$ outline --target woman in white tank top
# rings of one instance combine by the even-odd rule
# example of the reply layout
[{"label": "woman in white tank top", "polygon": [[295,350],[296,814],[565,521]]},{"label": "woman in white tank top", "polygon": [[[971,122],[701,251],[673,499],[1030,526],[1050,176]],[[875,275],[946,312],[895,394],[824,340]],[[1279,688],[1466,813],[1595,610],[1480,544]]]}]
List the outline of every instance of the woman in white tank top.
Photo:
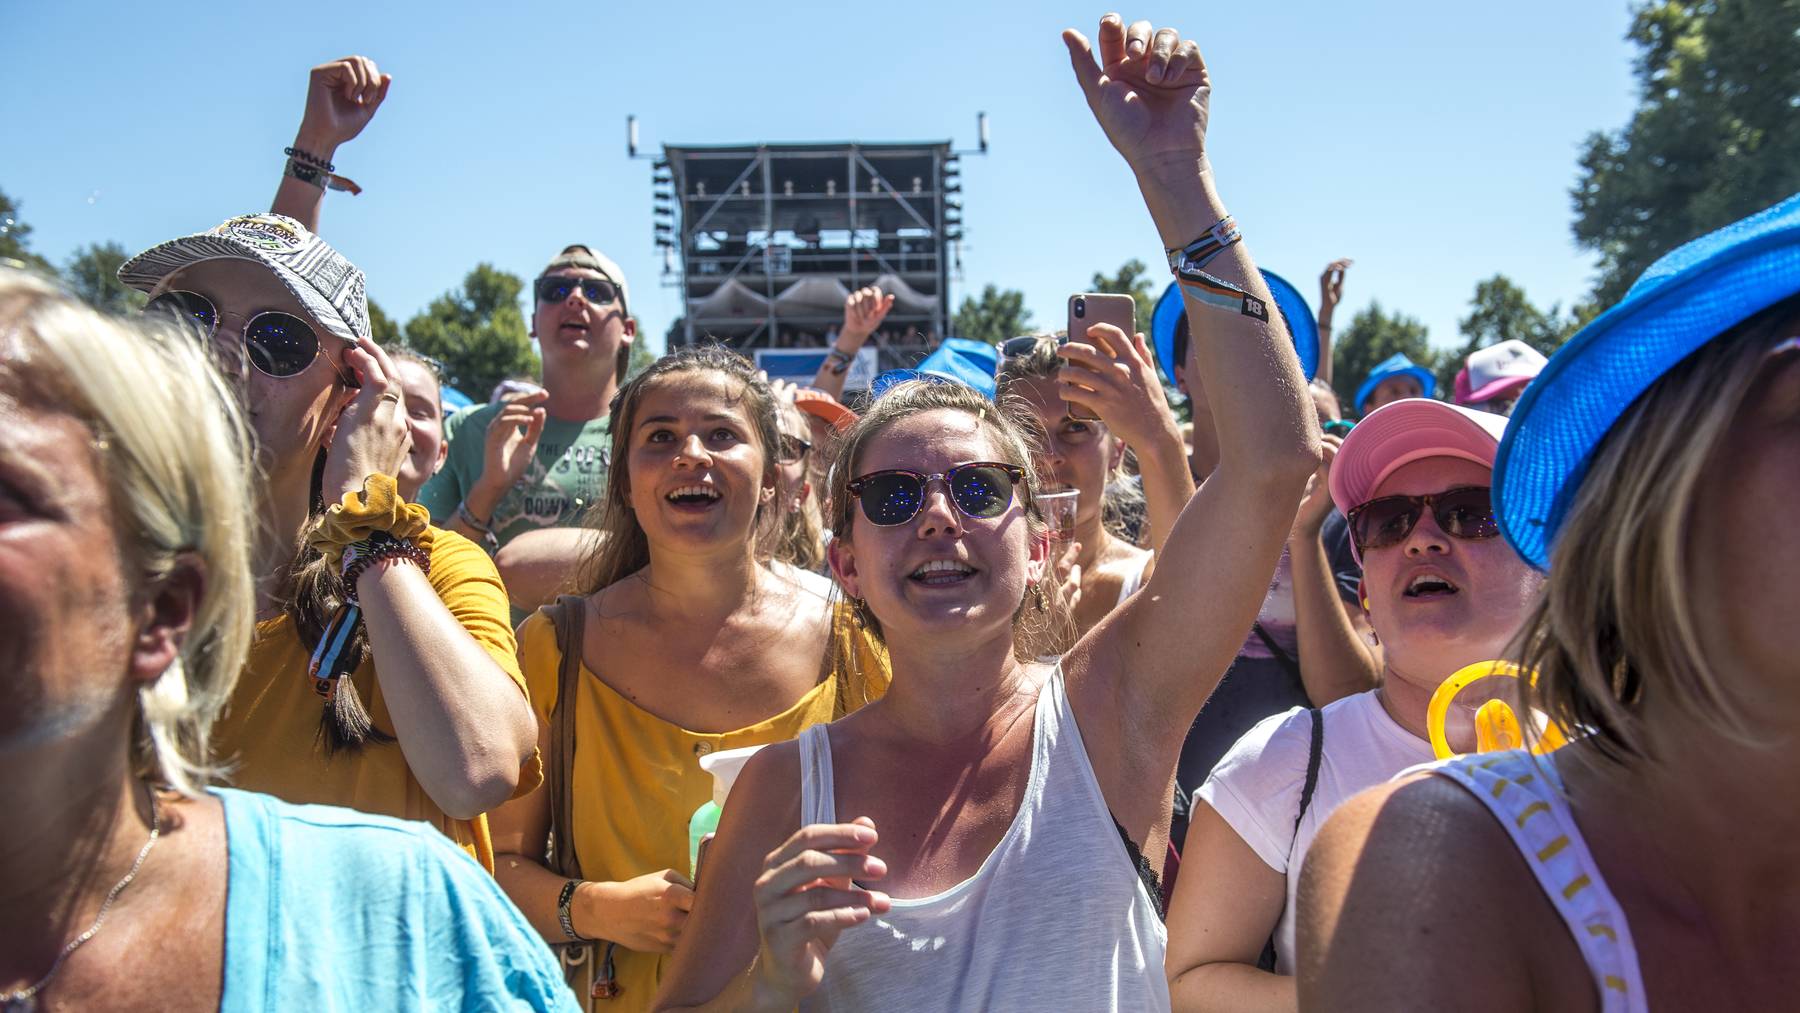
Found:
[{"label": "woman in white tank top", "polygon": [[1800,982],[1800,730],[1800,523],[1800,195],[1676,250],[1650,268],[1621,302],[1560,349],[1521,399],[1494,466],[1501,529],[1523,558],[1549,571],[1544,596],[1521,632],[1520,662],[1538,675],[1529,702],[1582,735],[1545,759],[1518,752],[1459,758],[1345,804],[1316,840],[1301,877],[1300,1007],[1336,1011],[1418,1009],[1592,1011],[1793,1009]]},{"label": "woman in white tank top", "polygon": [[[1189,312],[1213,327],[1189,364],[1217,394],[1227,450],[1215,474],[1181,514],[1147,585],[1055,662],[1037,662],[1060,613],[1029,451],[1016,416],[960,383],[908,382],[885,392],[844,436],[830,497],[833,572],[868,628],[887,641],[894,677],[887,698],[794,744],[771,745],[751,760],[733,789],[712,853],[699,871],[697,903],[658,996],[658,1008],[777,1009],[1165,1009],[1164,934],[1156,906],[1155,870],[1166,847],[1172,776],[1185,731],[1250,630],[1291,521],[1265,504],[1297,501],[1318,460],[1317,430],[1291,343],[1203,165],[1208,81],[1195,44],[1108,16],[1099,27],[1100,67],[1084,36],[1064,34],[1080,84],[1105,133],[1134,169],[1164,246],[1215,255],[1187,291]],[[1113,356],[1130,338],[1099,326],[1063,349],[1070,393],[1104,418],[1138,386],[1157,382],[1146,354]]]}]

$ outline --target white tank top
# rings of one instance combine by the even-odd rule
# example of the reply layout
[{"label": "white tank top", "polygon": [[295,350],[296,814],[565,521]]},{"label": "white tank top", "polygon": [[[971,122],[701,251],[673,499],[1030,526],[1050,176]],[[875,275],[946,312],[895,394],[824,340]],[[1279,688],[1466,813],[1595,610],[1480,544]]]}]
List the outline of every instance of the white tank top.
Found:
[{"label": "white tank top", "polygon": [[1624,912],[1605,883],[1568,806],[1556,764],[1520,749],[1502,753],[1469,755],[1418,769],[1455,780],[1488,808],[1519,849],[1544,892],[1572,934],[1591,973],[1603,1013],[1647,1013],[1648,1007],[1637,957]]},{"label": "white tank top", "polygon": [[1145,574],[1154,556],[1146,556],[1140,566],[1128,575],[1122,583],[1118,601],[1115,607],[1123,605],[1130,596],[1141,588]]},{"label": "white tank top", "polygon": [[[1093,772],[1068,702],[1059,665],[1040,693],[1035,709],[1031,768],[1024,796],[1008,831],[972,877],[932,897],[894,900],[890,913],[843,931],[828,955],[821,988],[800,1006],[803,1011],[842,1010],[1169,1010],[1170,1002],[1164,971],[1167,931],[1126,851]],[[818,724],[800,734],[802,824],[837,823],[828,729]]]}]

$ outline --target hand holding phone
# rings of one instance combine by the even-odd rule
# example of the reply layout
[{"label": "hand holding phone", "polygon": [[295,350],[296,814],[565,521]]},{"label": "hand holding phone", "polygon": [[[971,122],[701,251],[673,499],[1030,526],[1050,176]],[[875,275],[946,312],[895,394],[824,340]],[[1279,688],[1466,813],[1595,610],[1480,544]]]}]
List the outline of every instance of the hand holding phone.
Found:
[{"label": "hand holding phone", "polygon": [[[1068,340],[1093,345],[1114,359],[1120,358],[1122,350],[1111,348],[1107,342],[1089,336],[1089,328],[1096,324],[1110,324],[1129,337],[1136,332],[1136,302],[1130,295],[1103,293],[1077,293],[1068,299]],[[1071,418],[1093,421],[1099,418],[1075,403],[1067,403],[1067,411]]]}]

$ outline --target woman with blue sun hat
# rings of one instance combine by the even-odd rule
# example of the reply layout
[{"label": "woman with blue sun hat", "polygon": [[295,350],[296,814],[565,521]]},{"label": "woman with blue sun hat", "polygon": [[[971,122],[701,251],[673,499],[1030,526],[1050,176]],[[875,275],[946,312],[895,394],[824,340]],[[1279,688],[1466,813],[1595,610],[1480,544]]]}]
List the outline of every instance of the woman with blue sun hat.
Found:
[{"label": "woman with blue sun hat", "polygon": [[1358,416],[1364,416],[1387,403],[1408,398],[1430,398],[1435,395],[1436,378],[1430,370],[1415,363],[1403,353],[1396,353],[1375,366],[1359,387],[1354,399],[1354,406]]},{"label": "woman with blue sun hat", "polygon": [[1517,751],[1451,761],[1364,795],[1338,811],[1309,854],[1301,890],[1301,1008],[1636,1011],[1651,1008],[1789,1008],[1800,979],[1800,866],[1794,860],[1800,815],[1800,625],[1791,620],[1800,585],[1800,333],[1800,194],[1769,209],[1680,247],[1651,266],[1622,300],[1557,352],[1518,404],[1495,465],[1494,490],[1502,533],[1525,560],[1548,571],[1544,595],[1521,631],[1516,658],[1536,679],[1520,688],[1531,705],[1580,736],[1546,758]]}]

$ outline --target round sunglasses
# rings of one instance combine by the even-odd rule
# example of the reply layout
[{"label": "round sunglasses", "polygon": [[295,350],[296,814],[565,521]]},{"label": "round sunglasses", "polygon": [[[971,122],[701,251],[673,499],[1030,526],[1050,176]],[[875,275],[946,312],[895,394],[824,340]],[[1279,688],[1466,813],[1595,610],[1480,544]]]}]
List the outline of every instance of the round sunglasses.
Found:
[{"label": "round sunglasses", "polygon": [[1481,540],[1496,537],[1500,533],[1492,506],[1490,487],[1469,486],[1449,489],[1439,493],[1415,496],[1400,495],[1377,498],[1353,508],[1346,516],[1350,532],[1360,553],[1396,545],[1412,532],[1426,509],[1430,509],[1437,525],[1446,535],[1463,540]]},{"label": "round sunglasses", "polygon": [[912,520],[924,507],[926,490],[935,480],[944,482],[957,509],[968,517],[982,519],[995,517],[1003,513],[1012,502],[1015,487],[1026,480],[1024,468],[997,462],[971,462],[957,465],[942,473],[926,474],[900,469],[877,471],[856,478],[847,483],[847,491],[857,497],[863,513],[870,523],[879,526],[896,526]]},{"label": "round sunglasses", "polygon": [[[289,378],[304,372],[320,354],[320,342],[312,327],[301,319],[285,312],[266,311],[252,316],[245,324],[243,339],[246,358],[257,371],[274,378]],[[196,327],[208,341],[216,336],[220,315],[214,304],[204,296],[190,291],[170,290],[147,302],[144,312],[165,314]],[[327,357],[334,371],[349,387],[361,387],[358,382]]]}]

